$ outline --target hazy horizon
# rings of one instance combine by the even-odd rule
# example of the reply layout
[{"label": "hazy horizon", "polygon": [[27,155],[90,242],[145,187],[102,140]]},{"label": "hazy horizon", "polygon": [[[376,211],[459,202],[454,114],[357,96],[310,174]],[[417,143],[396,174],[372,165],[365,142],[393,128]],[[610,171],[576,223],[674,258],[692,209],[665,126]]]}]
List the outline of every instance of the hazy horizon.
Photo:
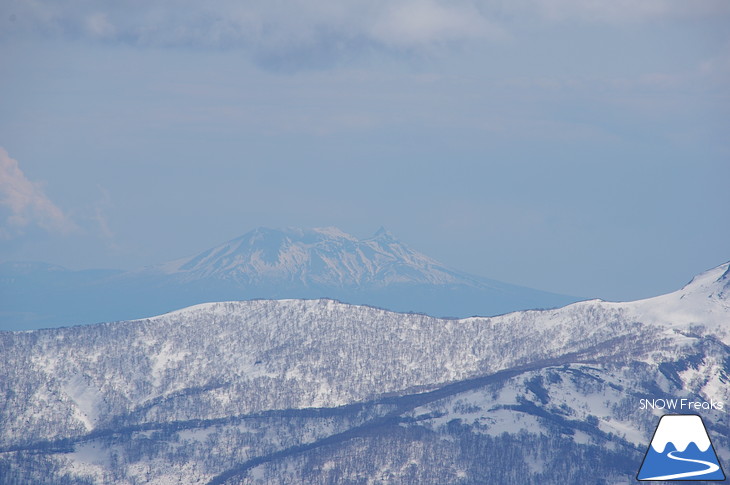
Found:
[{"label": "hazy horizon", "polygon": [[74,269],[103,268],[133,269],[195,254],[259,227],[335,227],[363,239],[382,225],[412,248],[461,271],[555,293],[629,301],[675,291],[696,274],[728,261],[730,152],[727,140],[730,116],[730,4],[711,0],[686,4],[669,1],[595,3],[467,0],[458,2],[328,2],[177,4],[156,0],[130,9],[113,2],[60,6],[48,1],[0,4],[0,56],[6,73],[0,83],[0,261],[38,260]]}]

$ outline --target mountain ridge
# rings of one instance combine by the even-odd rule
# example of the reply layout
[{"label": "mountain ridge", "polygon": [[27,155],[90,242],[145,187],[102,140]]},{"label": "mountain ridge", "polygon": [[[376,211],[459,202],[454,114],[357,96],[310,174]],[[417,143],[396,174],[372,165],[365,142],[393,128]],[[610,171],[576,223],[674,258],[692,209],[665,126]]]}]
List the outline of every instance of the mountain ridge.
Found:
[{"label": "mountain ridge", "polygon": [[[705,272],[676,292],[637,302],[586,301],[551,310],[516,312],[500,316],[449,320],[321,300],[265,300],[208,303],[141,320],[23,332],[0,332],[0,396],[6,396],[6,405],[0,408],[0,465],[26,473],[17,482],[42,483],[27,464],[30,456],[45,460],[43,469],[82,483],[253,483],[265,477],[277,483],[333,483],[365,477],[377,481],[387,469],[391,482],[407,484],[442,483],[587,483],[599,468],[612,483],[626,483],[636,472],[656,422],[653,412],[640,410],[639,397],[685,397],[691,400],[730,401],[726,380],[730,369],[730,310],[720,292],[727,267],[722,265]],[[702,411],[721,459],[730,459],[726,414],[714,410]],[[697,326],[697,322],[718,312],[715,325]],[[483,450],[505,450],[493,461]],[[670,311],[656,309],[668,303],[682,305]],[[406,472],[413,461],[420,473]]]}]

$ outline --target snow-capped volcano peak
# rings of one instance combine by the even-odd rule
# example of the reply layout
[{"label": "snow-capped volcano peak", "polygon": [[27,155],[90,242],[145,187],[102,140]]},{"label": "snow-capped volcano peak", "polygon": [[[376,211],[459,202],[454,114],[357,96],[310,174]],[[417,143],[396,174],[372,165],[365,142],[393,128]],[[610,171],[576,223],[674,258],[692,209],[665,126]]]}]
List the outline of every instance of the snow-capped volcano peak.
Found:
[{"label": "snow-capped volcano peak", "polygon": [[[26,328],[27,320],[71,324],[139,318],[209,301],[297,298],[330,298],[351,303],[371,305],[398,311],[410,311],[450,317],[480,315],[495,315],[524,309],[553,308],[577,301],[576,297],[551,293],[471,275],[451,268],[407,246],[382,227],[370,237],[358,238],[334,227],[272,229],[262,227],[194,255],[131,271],[52,271],[33,267],[24,269],[0,264],[0,282],[18,279],[25,284],[17,294],[26,296],[8,299],[12,306],[21,301],[21,306],[11,309],[18,316],[17,328]],[[18,285],[0,286],[0,294],[9,289],[17,293]],[[6,305],[0,313],[8,314]]]},{"label": "snow-capped volcano peak", "polygon": [[[351,235],[344,232],[338,228],[333,226],[327,226],[329,227],[314,228],[310,230],[321,235],[326,237],[347,239],[353,241],[357,241],[357,238]],[[304,230],[298,230],[303,231]]]},{"label": "snow-capped volcano peak", "polygon": [[374,234],[369,240],[387,241],[391,241],[396,242],[395,238],[390,231],[381,226]]},{"label": "snow-capped volcano peak", "polygon": [[286,282],[309,285],[335,285],[341,287],[379,286],[395,283],[440,284],[464,284],[469,278],[405,246],[384,228],[380,228],[373,237],[361,240],[334,227],[308,229],[291,228],[281,229],[258,228],[242,236],[189,258],[185,258],[147,269],[148,271],[180,276],[187,280],[210,278],[221,280],[231,280],[245,284],[263,284],[280,285]]}]

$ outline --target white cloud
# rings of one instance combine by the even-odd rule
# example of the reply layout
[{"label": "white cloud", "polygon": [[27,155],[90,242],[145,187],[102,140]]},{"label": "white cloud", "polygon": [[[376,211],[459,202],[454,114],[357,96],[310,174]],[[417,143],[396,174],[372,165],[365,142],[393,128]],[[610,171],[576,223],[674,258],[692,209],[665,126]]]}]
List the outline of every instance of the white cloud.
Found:
[{"label": "white cloud", "polygon": [[75,224],[46,196],[40,184],[30,181],[20,169],[17,161],[9,156],[6,150],[0,147],[0,207],[4,207],[7,214],[0,230],[0,236],[7,239],[22,232],[23,228],[32,225],[36,225],[50,232],[66,233],[70,232],[76,228]]},{"label": "white cloud", "polygon": [[515,0],[517,5],[521,4],[533,10],[538,15],[549,20],[575,20],[605,22],[612,23],[635,22],[666,17],[692,17],[730,13],[729,3],[724,0],[696,0],[689,2],[678,0],[551,0]]},{"label": "white cloud", "polygon": [[61,3],[49,0],[33,0],[26,2],[0,2],[0,19],[15,19],[0,25],[0,38],[11,38],[20,34],[122,42],[140,46],[188,46],[208,48],[244,48],[263,63],[324,64],[374,49],[394,52],[428,50],[434,46],[501,37],[513,31],[520,20],[529,19],[541,22],[579,22],[620,23],[650,21],[654,19],[730,16],[730,3],[726,0],[489,0],[262,0],[201,2],[190,0],[151,0],[144,2],[123,2],[107,0],[92,2],[79,0]]},{"label": "white cloud", "polygon": [[86,18],[85,24],[88,32],[92,37],[103,38],[110,38],[114,36],[116,31],[115,27],[111,23],[106,13],[96,12],[88,15]]},{"label": "white cloud", "polygon": [[392,6],[384,9],[374,21],[370,32],[373,38],[386,45],[413,47],[439,42],[460,41],[492,35],[499,35],[500,29],[490,24],[471,4],[441,4],[437,2],[421,0],[394,2]]},{"label": "white cloud", "polygon": [[317,37],[364,40],[382,45],[407,43],[422,44],[447,40],[469,39],[494,32],[497,21],[519,15],[535,15],[549,19],[572,17],[614,19],[641,18],[675,12],[679,14],[712,13],[727,7],[725,0],[696,0],[690,3],[667,0],[616,0],[609,2],[594,0],[358,0],[290,0],[283,2],[265,0],[202,2],[187,0],[152,0],[145,2],[55,2],[47,0],[36,0],[28,2],[5,2],[0,8],[0,18],[15,20],[7,28],[25,28],[46,34],[79,35],[100,38],[116,37],[121,40],[141,44],[224,46],[237,45],[260,47],[268,43],[311,41]]}]

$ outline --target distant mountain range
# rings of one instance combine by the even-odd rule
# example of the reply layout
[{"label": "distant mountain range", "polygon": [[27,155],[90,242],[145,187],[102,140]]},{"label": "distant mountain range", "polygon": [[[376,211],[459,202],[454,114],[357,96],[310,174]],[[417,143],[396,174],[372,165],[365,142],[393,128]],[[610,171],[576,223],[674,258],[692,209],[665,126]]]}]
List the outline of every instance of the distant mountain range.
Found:
[{"label": "distant mountain range", "polygon": [[462,317],[476,315],[493,315],[526,309],[559,307],[579,299],[509,284],[472,275],[450,268],[406,246],[382,228],[371,238],[359,239],[334,228],[299,229],[293,228],[281,230],[259,228],[240,237],[191,257],[132,271],[106,270],[74,271],[44,263],[0,263],[0,329],[37,328],[141,318],[204,302],[234,300],[326,297],[349,303],[370,305],[397,311],[409,311],[444,317]]},{"label": "distant mountain range", "polygon": [[[727,263],[701,274],[677,292],[637,302],[617,303],[590,300],[551,310],[517,312],[489,318],[442,319],[323,300],[261,300],[202,304],[149,319],[23,332],[0,332],[0,481],[4,484],[252,484],[310,485],[385,483],[404,485],[485,484],[633,484],[661,414],[701,413],[720,463],[730,464],[730,431],[727,407],[672,410],[641,406],[648,399],[730,404],[730,270]],[[246,245],[261,243],[251,236],[207,253],[203,257],[149,269],[150,274],[200,278],[205,274],[237,277],[237,257],[264,268],[254,274],[308,280],[330,274],[356,285],[410,274],[400,266],[390,267],[387,255],[378,256],[385,243],[347,239],[340,244],[374,248],[362,261],[379,261],[366,272],[343,269],[348,266],[322,252],[323,264],[303,272],[301,261],[289,266],[277,255],[252,257]],[[422,272],[412,278],[457,278],[413,255],[407,255]],[[299,244],[313,244],[333,236],[317,232],[298,238]],[[286,253],[296,260],[302,253],[294,249]]]}]

